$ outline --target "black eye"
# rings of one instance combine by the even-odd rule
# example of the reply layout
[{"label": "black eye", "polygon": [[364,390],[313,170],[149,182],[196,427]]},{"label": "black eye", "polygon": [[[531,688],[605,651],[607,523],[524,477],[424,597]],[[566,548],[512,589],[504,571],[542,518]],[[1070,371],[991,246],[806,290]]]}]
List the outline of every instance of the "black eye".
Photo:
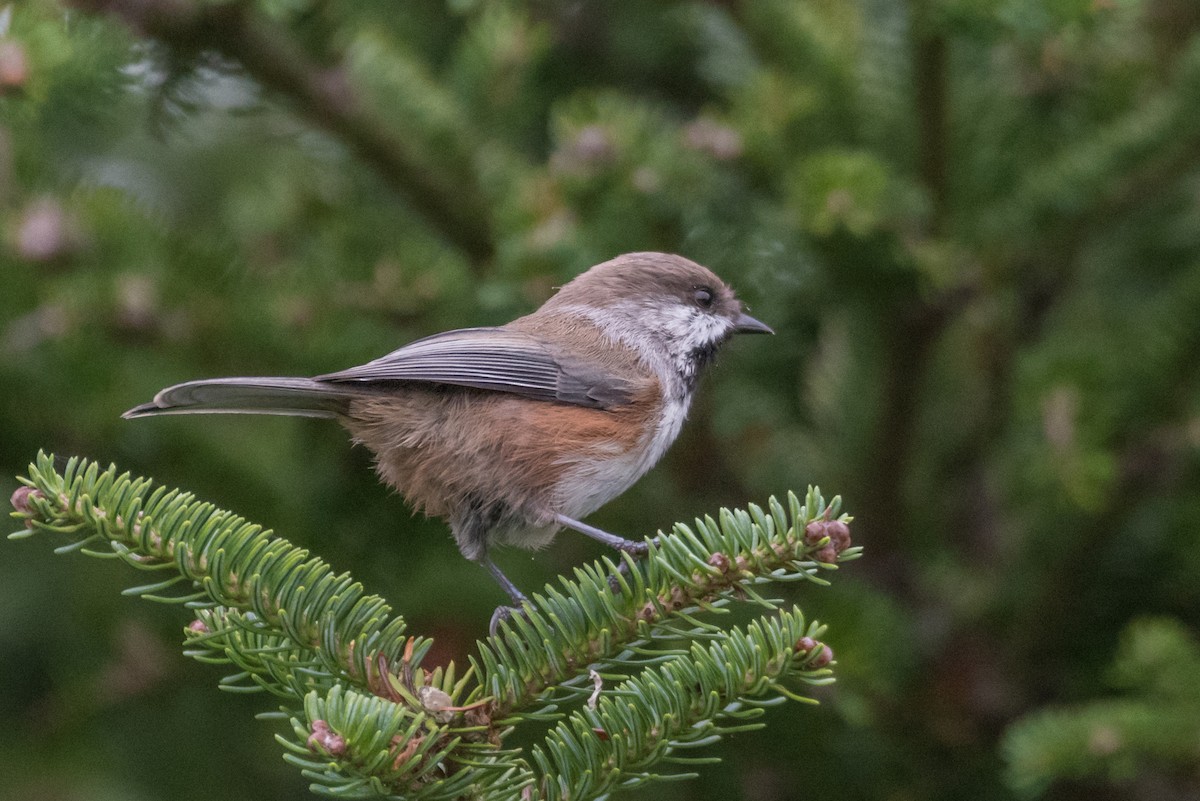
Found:
[{"label": "black eye", "polygon": [[710,309],[714,300],[714,293],[709,287],[699,287],[694,290],[693,296],[697,305],[703,309]]}]

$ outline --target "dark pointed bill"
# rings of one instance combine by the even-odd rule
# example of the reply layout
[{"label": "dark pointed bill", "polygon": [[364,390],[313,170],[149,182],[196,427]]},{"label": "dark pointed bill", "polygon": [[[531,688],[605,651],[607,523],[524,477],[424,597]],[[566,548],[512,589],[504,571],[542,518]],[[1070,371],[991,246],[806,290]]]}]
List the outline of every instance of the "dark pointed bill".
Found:
[{"label": "dark pointed bill", "polygon": [[735,325],[734,329],[735,333],[753,333],[774,334],[773,329],[764,323],[743,312],[742,312],[735,321]]}]

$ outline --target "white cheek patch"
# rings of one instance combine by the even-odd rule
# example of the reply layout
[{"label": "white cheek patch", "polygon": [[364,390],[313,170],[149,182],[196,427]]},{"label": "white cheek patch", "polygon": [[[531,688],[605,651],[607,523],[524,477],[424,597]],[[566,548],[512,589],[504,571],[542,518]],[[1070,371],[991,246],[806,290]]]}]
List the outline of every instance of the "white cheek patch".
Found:
[{"label": "white cheek patch", "polygon": [[696,308],[680,304],[674,304],[658,311],[658,319],[656,327],[661,330],[682,349],[690,351],[702,348],[724,339],[732,325],[728,319],[703,312]]},{"label": "white cheek patch", "polygon": [[691,324],[690,336],[684,339],[689,351],[693,351],[710,347],[725,340],[729,334],[733,324],[728,319],[708,314],[694,314]]},{"label": "white cheek patch", "polygon": [[694,307],[683,305],[672,305],[659,313],[659,328],[666,334],[675,368],[680,374],[689,375],[696,370],[692,355],[697,351],[708,349],[727,338],[732,327],[732,322],[725,318],[705,313]]},{"label": "white cheek patch", "polygon": [[603,309],[581,306],[564,307],[562,311],[570,311],[590,320],[613,339],[634,349],[659,377],[670,396],[678,396],[684,392],[697,370],[695,353],[709,349],[729,337],[734,323],[726,318],[706,313],[692,305],[678,302],[650,303],[643,301],[625,301]]}]

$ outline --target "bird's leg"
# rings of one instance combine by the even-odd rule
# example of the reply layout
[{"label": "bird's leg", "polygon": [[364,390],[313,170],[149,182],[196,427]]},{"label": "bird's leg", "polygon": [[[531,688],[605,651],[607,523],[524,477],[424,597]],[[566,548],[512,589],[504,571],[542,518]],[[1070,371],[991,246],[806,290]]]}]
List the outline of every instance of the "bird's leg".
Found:
[{"label": "bird's leg", "polygon": [[[649,546],[644,542],[636,542],[614,535],[592,526],[561,514],[555,513],[554,518],[559,524],[577,531],[618,550],[629,553],[634,556],[642,556],[646,554]],[[614,593],[619,592],[619,584],[616,576],[609,576],[609,583],[610,587]],[[628,563],[623,560],[618,566],[618,572],[627,575],[629,570]]]},{"label": "bird's leg", "polygon": [[511,598],[515,604],[519,604],[527,600],[526,596],[522,593],[510,579],[505,575],[489,556],[485,555],[477,561],[486,568],[492,576]]},{"label": "bird's leg", "polygon": [[555,513],[554,520],[561,525],[572,529],[618,550],[638,556],[643,555],[647,552],[649,546],[644,542],[637,542],[614,535],[592,526],[559,513]]},{"label": "bird's leg", "polygon": [[522,610],[520,605],[528,599],[486,554],[475,560],[487,569],[494,579],[505,591],[513,602],[513,606],[498,606],[492,616],[489,626],[489,633],[495,637],[500,621],[509,619],[515,614],[520,614]]},{"label": "bird's leg", "polygon": [[489,633],[495,637],[500,622],[521,613],[521,605],[528,599],[493,561],[488,554],[488,548],[495,530],[506,514],[506,507],[499,503],[484,503],[476,496],[468,496],[449,521],[452,532],[461,553],[470,560],[484,567],[512,600],[513,606],[498,606],[492,616],[489,626]]}]

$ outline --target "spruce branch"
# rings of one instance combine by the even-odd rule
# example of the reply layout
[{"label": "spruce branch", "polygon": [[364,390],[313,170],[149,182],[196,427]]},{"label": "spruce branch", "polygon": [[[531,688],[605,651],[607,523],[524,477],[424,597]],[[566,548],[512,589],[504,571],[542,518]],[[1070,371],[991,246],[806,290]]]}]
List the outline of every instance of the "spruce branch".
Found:
[{"label": "spruce branch", "polygon": [[549,732],[544,745],[534,746],[531,756],[543,778],[535,798],[554,799],[595,798],[621,787],[633,789],[657,777],[648,770],[661,760],[683,765],[711,763],[712,758],[677,757],[674,752],[713,743],[726,734],[762,728],[762,722],[749,722],[763,713],[763,706],[748,705],[749,699],[775,693],[798,700],[809,700],[782,687],[783,679],[796,679],[817,685],[828,681],[830,653],[824,646],[817,648],[814,639],[824,631],[820,625],[807,625],[798,607],[772,618],[751,622],[745,629],[735,628],[718,641],[691,644],[687,658],[676,658],[618,685],[592,709],[585,706]]},{"label": "spruce branch", "polygon": [[638,653],[655,657],[654,642],[681,637],[694,638],[720,629],[694,620],[694,611],[713,611],[730,598],[749,598],[771,610],[777,606],[753,589],[757,584],[808,580],[823,583],[817,572],[857,557],[860,550],[849,547],[848,523],[838,519],[840,497],[826,507],[818,492],[811,489],[804,505],[793,493],[788,496],[789,510],[772,497],[767,512],[753,503],[747,511],[721,510],[719,522],[710,517],[696,520],[693,527],[678,523],[670,535],[646,540],[649,552],[640,566],[625,554],[626,574],[608,559],[576,568],[574,578],[560,578],[558,586],[532,596],[524,614],[504,623],[496,636],[481,644],[478,658],[471,661],[498,717],[529,702],[551,686],[586,676],[585,666],[597,661],[624,661]]},{"label": "spruce branch", "polygon": [[[236,515],[195,499],[192,494],[153,486],[152,482],[78,459],[70,459],[61,474],[54,469],[53,456],[41,454],[33,465],[19,505],[29,509],[29,524],[38,530],[81,536],[55,552],[77,551],[103,558],[117,558],[142,571],[175,570],[172,578],[125,589],[125,594],[217,611],[199,613],[202,627],[189,628],[190,644],[230,647],[238,638],[247,647],[237,650],[246,670],[255,659],[263,664],[255,679],[265,683],[273,672],[282,682],[265,684],[281,695],[303,695],[316,674],[369,690],[379,679],[380,664],[402,663],[404,655],[427,651],[430,641],[405,639],[406,624],[379,596],[369,595],[346,574],[336,575],[328,564]],[[179,595],[163,595],[183,582],[190,582],[192,591]],[[294,657],[295,669],[277,673],[286,660]],[[243,638],[248,634],[260,639],[251,644]],[[27,536],[31,529],[12,536]]]},{"label": "spruce branch", "polygon": [[[39,533],[73,538],[58,550],[111,558],[168,577],[128,589],[127,594],[187,605],[197,617],[185,630],[185,653],[202,661],[234,666],[220,686],[233,691],[270,691],[282,699],[292,735],[277,738],[317,792],[345,797],[525,799],[593,798],[663,777],[658,766],[695,766],[719,760],[678,753],[715,742],[730,732],[758,729],[764,705],[804,699],[792,686],[831,682],[832,651],[819,640],[825,628],[759,591],[774,582],[826,582],[819,574],[857,556],[838,497],[827,504],[816,489],[746,510],[724,511],[650,540],[645,561],[601,559],[548,586],[480,647],[461,677],[452,663],[429,670],[421,665],[431,640],[406,635],[404,622],[380,599],[308,552],[192,495],[74,458],[57,472],[52,457],[41,453],[12,501],[24,528],[10,537],[20,539]],[[736,601],[754,602],[768,612],[742,627],[722,628],[714,622]],[[527,756],[503,745],[515,728],[552,725]]]}]

